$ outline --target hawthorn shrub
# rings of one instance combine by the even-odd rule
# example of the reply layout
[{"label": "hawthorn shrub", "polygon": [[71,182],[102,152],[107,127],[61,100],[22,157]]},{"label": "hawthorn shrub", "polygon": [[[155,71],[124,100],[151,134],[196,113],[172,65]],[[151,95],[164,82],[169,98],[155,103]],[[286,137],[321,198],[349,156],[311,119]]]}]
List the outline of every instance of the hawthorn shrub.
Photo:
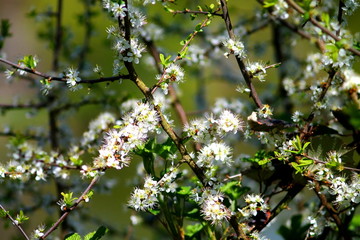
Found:
[{"label": "hawthorn shrub", "polygon": [[[43,71],[38,70],[41,63],[36,55],[26,55],[19,59],[7,59],[4,51],[0,51],[2,82],[27,82],[35,94],[10,104],[0,104],[2,114],[25,109],[28,117],[42,113],[46,123],[42,128],[29,128],[24,130],[3,126],[0,136],[8,138],[8,157],[0,163],[0,215],[5,225],[11,223],[19,232],[17,239],[80,239],[85,231],[84,239],[97,239],[111,237],[118,239],[133,239],[141,237],[130,228],[114,227],[108,222],[98,222],[98,229],[86,229],[86,222],[96,219],[90,208],[84,209],[97,193],[106,190],[111,197],[118,185],[112,186],[108,172],[122,171],[130,165],[137,165],[137,173],[127,180],[135,186],[126,203],[115,202],[113,208],[127,207],[131,212],[131,225],[150,226],[158,239],[267,239],[263,230],[267,228],[287,239],[360,239],[360,217],[358,208],[360,200],[359,154],[360,150],[360,77],[355,68],[360,55],[360,34],[351,32],[348,28],[360,3],[355,0],[324,1],[310,0],[227,1],[223,0],[193,1],[161,0],[81,0],[82,11],[76,21],[84,31],[83,42],[76,45],[71,36],[77,34],[64,21],[65,2],[57,0],[55,9],[32,9],[28,16],[39,22],[34,29],[53,55],[50,69]],[[69,120],[76,111],[90,105],[97,105],[102,112],[88,123],[87,130],[79,135]],[[91,42],[96,32],[112,52],[113,63],[110,74],[102,61],[90,62],[88,55],[99,48]],[[0,50],[12,39],[12,24],[8,19],[1,19]],[[41,208],[48,215],[36,229],[25,227],[26,222],[39,222],[39,217],[32,213]],[[100,15],[105,15],[113,22],[105,29],[97,29],[95,19]],[[272,224],[281,212],[288,220],[279,227]],[[133,86],[139,94],[128,93],[124,84]],[[253,10],[244,12],[245,4],[250,4]],[[187,110],[185,102],[192,101],[192,107]],[[221,84],[210,84],[215,79],[220,80]],[[82,126],[87,119],[77,119]]]}]

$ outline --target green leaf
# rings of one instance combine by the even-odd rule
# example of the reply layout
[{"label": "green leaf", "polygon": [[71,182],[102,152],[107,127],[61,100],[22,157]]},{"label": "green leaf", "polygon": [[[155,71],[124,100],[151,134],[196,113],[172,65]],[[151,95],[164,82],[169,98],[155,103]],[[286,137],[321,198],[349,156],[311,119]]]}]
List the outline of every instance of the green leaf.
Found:
[{"label": "green leaf", "polygon": [[352,220],[349,227],[350,230],[355,231],[355,230],[360,228],[360,214],[356,214],[352,219]]},{"label": "green leaf", "polygon": [[10,29],[10,21],[7,19],[2,19],[0,25],[0,36],[4,38],[6,37],[10,37],[11,36]]},{"label": "green leaf", "polygon": [[242,187],[239,182],[240,181],[230,181],[232,182],[228,182],[221,187],[220,190],[232,199],[235,200],[237,199],[250,190],[250,188],[248,187]]},{"label": "green leaf", "polygon": [[277,0],[270,0],[268,1],[264,1],[263,6],[265,8],[273,7],[275,4],[276,6]]},{"label": "green leaf", "polygon": [[65,240],[82,240],[81,236],[77,233],[72,233],[67,235],[66,235],[64,239]]},{"label": "green leaf", "polygon": [[177,194],[182,195],[184,196],[192,194],[191,193],[192,187],[188,186],[181,186],[179,190],[178,189]]},{"label": "green leaf", "polygon": [[300,173],[303,172],[303,169],[300,168],[298,163],[294,162],[291,162],[292,167],[296,170],[296,173]]},{"label": "green leaf", "polygon": [[18,215],[17,213],[16,219],[18,222],[20,224],[28,220],[30,218],[26,216],[25,216],[22,210],[21,209]]},{"label": "green leaf", "polygon": [[67,207],[68,207],[72,206],[76,199],[79,199],[77,198],[73,198],[73,192],[65,193],[61,192],[62,197],[63,195],[63,200]]},{"label": "green leaf", "polygon": [[177,149],[176,145],[175,144],[170,137],[164,143],[160,144],[156,144],[154,148],[154,152],[160,156],[165,159],[167,159],[172,155],[176,153]]},{"label": "green leaf", "polygon": [[325,23],[325,27],[329,27],[330,25],[330,17],[328,13],[322,13],[321,18],[322,22],[323,22]]},{"label": "green leaf", "polygon": [[197,223],[198,224],[191,225],[187,225],[185,230],[185,234],[186,236],[191,238],[198,234],[204,227],[204,225],[203,224]]},{"label": "green leaf", "polygon": [[283,225],[279,228],[278,232],[284,239],[301,240],[305,239],[306,234],[307,232],[308,227],[309,229],[310,224],[308,224],[302,225],[303,221],[302,218],[304,217],[301,215],[295,215],[291,217],[291,219],[290,226]]},{"label": "green leaf", "polygon": [[156,216],[157,215],[161,212],[160,211],[159,209],[148,209],[148,211],[152,214]]},{"label": "green leaf", "polygon": [[35,69],[37,65],[37,61],[36,57],[35,57],[31,55],[27,55],[29,56],[24,56],[23,59],[19,60],[19,63],[23,63],[26,67],[31,69]]},{"label": "green leaf", "polygon": [[1,218],[5,218],[9,213],[9,212],[2,209],[0,209],[0,216]]},{"label": "green leaf", "polygon": [[303,18],[304,22],[308,21],[310,18],[310,14],[308,11],[303,14]]},{"label": "green leaf", "polygon": [[84,240],[98,240],[102,238],[109,230],[109,229],[103,226],[100,226],[97,230],[88,234],[84,237]]}]

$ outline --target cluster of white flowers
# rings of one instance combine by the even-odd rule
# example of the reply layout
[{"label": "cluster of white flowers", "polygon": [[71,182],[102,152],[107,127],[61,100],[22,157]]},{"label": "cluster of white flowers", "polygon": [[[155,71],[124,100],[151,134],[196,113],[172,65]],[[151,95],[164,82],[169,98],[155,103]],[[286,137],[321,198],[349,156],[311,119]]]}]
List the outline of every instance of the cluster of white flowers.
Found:
[{"label": "cluster of white flowers", "polygon": [[189,137],[193,137],[194,140],[198,142],[206,142],[209,140],[218,138],[224,136],[224,134],[232,132],[233,133],[237,133],[238,130],[243,131],[243,123],[238,116],[234,114],[227,110],[225,110],[221,113],[219,118],[215,119],[212,115],[205,118],[199,119],[194,120],[184,126],[184,131]]},{"label": "cluster of white flowers", "polygon": [[152,209],[157,205],[158,201],[157,196],[159,193],[159,186],[157,182],[150,177],[146,177],[143,189],[137,188],[134,190],[128,203],[129,206],[137,211],[145,211],[149,209]]},{"label": "cluster of white flowers", "polygon": [[68,69],[65,74],[66,82],[67,85],[71,91],[75,91],[82,88],[83,87],[79,84],[78,84],[81,80],[79,76],[79,72],[73,68],[68,68]]},{"label": "cluster of white flowers", "polygon": [[139,103],[133,111],[123,117],[122,122],[118,129],[112,129],[105,138],[105,142],[99,151],[99,156],[94,160],[94,168],[101,168],[110,167],[120,169],[128,165],[130,161],[129,154],[132,150],[146,141],[148,134],[156,129],[158,122],[158,115],[149,103]]},{"label": "cluster of white flowers", "polygon": [[261,63],[257,62],[251,63],[249,61],[246,67],[246,71],[250,72],[252,75],[252,77],[256,78],[260,81],[265,81],[266,71],[265,67]]},{"label": "cluster of white flowers", "polygon": [[147,23],[146,18],[146,16],[136,8],[132,6],[130,7],[129,8],[129,15],[131,26],[134,30],[138,30],[142,27]]},{"label": "cluster of white flowers", "polygon": [[187,56],[188,57],[184,59],[185,61],[189,66],[196,65],[204,66],[206,64],[205,57],[206,50],[204,48],[197,45],[190,45],[188,49]]},{"label": "cluster of white flowers", "polygon": [[304,73],[305,78],[308,78],[313,77],[322,69],[323,69],[322,61],[323,55],[319,53],[308,54],[306,61],[307,64],[305,68]]},{"label": "cluster of white flowers", "polygon": [[310,236],[312,237],[317,236],[322,233],[323,230],[325,226],[325,224],[323,223],[327,222],[322,216],[318,217],[310,216],[308,216],[308,220],[310,224],[310,226],[308,231]]},{"label": "cluster of white flowers", "polygon": [[223,143],[218,143],[214,142],[205,146],[200,150],[198,158],[197,163],[200,167],[208,167],[213,165],[217,162],[221,162],[219,163],[224,164],[230,165],[232,161],[232,152],[230,147]]},{"label": "cluster of white flowers", "polygon": [[11,179],[18,179],[25,182],[31,179],[35,179],[37,181],[46,181],[49,174],[57,178],[67,179],[70,174],[67,166],[74,166],[73,162],[64,160],[64,156],[56,152],[48,153],[39,148],[32,145],[25,141],[22,142],[15,144],[10,145],[10,147],[13,152],[12,156],[12,160],[8,162],[6,166],[0,165],[0,178],[8,177]]},{"label": "cluster of white flowers", "polygon": [[351,177],[351,182],[347,182],[346,178],[342,176],[333,178],[330,183],[331,185],[329,188],[329,193],[336,196],[334,203],[341,204],[342,207],[349,206],[351,202],[352,203],[358,204],[360,201],[360,179],[359,174],[353,174],[352,179]]},{"label": "cluster of white flowers", "polygon": [[37,227],[34,231],[31,237],[31,239],[37,239],[41,238],[44,234],[45,229],[45,225],[41,225]]},{"label": "cluster of white flowers", "polygon": [[166,192],[169,193],[169,192],[173,193],[175,192],[177,187],[178,187],[177,183],[175,181],[179,174],[179,169],[177,168],[172,167],[168,170],[170,171],[164,175],[159,182],[160,188],[158,189],[162,192]]},{"label": "cluster of white flowers", "polygon": [[351,69],[345,69],[343,73],[344,73],[345,78],[343,83],[341,88],[347,91],[352,91],[356,92],[360,94],[360,75],[355,72]]},{"label": "cluster of white flowers", "polygon": [[287,19],[289,16],[288,11],[287,13],[288,8],[288,4],[283,0],[278,0],[276,4],[273,6],[273,10],[272,14],[279,17],[279,18],[283,19]]},{"label": "cluster of white flowers", "polygon": [[306,89],[307,85],[305,80],[303,79],[296,81],[294,79],[287,77],[282,81],[282,83],[284,88],[288,95],[290,96],[296,93],[296,92],[300,92],[305,89]]},{"label": "cluster of white flowers", "polygon": [[265,212],[270,209],[268,205],[260,195],[256,194],[249,194],[245,197],[245,201],[247,205],[243,208],[238,210],[242,215],[242,216],[246,218],[254,216],[256,216],[259,210]]},{"label": "cluster of white flowers", "polygon": [[162,39],[162,38],[164,35],[164,29],[157,25],[153,23],[149,23],[151,24],[147,24],[143,29],[141,29],[140,33],[143,38],[147,41],[153,40],[154,41]]},{"label": "cluster of white flowers", "polygon": [[328,51],[326,52],[322,59],[322,63],[327,66],[331,66],[335,68],[341,68],[346,66],[347,67],[351,67],[352,63],[354,58],[351,53],[347,51],[343,48],[337,49],[335,51],[335,48],[331,48],[326,50]]},{"label": "cluster of white flowers", "polygon": [[116,18],[121,17],[119,18],[124,18],[126,15],[127,9],[124,2],[121,3],[121,4],[114,2],[110,0],[103,0],[103,7],[108,10],[108,11],[112,13],[112,15]]},{"label": "cluster of white flowers", "polygon": [[126,12],[128,12],[129,16],[130,23],[132,28],[132,35],[130,41],[127,41],[124,37],[125,33],[114,26],[111,26],[106,29],[109,38],[114,36],[114,43],[113,48],[116,52],[117,57],[114,61],[114,66],[113,71],[115,75],[118,75],[123,67],[122,62],[133,62],[136,64],[138,64],[143,52],[145,51],[145,46],[138,41],[138,35],[145,31],[141,28],[146,24],[146,17],[136,8],[132,6],[126,8],[125,3],[122,2],[121,4],[115,3],[110,0],[104,0],[103,2],[104,8],[108,9],[116,18],[122,18],[126,16]]},{"label": "cluster of white flowers", "polygon": [[238,98],[233,98],[235,99],[228,100],[224,98],[217,98],[212,108],[212,112],[217,115],[219,115],[226,109],[237,114],[243,113],[245,109],[245,104]]},{"label": "cluster of white flowers", "polygon": [[172,64],[165,69],[165,73],[163,77],[165,80],[169,80],[171,82],[182,82],[184,78],[184,72],[182,68],[178,65],[174,64]]},{"label": "cluster of white flowers", "polygon": [[301,122],[301,118],[303,115],[303,113],[299,111],[295,111],[292,116],[291,118],[293,122],[297,123]]},{"label": "cluster of white flowers", "polygon": [[218,193],[213,194],[205,192],[204,193],[202,197],[201,212],[205,220],[209,221],[213,224],[219,224],[223,223],[224,220],[227,221],[231,218],[231,213],[222,202],[223,202],[224,198],[222,194],[218,192]]},{"label": "cluster of white flowers", "polygon": [[[223,44],[230,52],[230,53],[235,55],[236,56],[240,58],[244,58],[246,57],[244,44],[240,41],[231,39],[228,39],[224,41]],[[229,55],[228,51],[227,53],[223,54],[227,57]]]},{"label": "cluster of white flowers", "polygon": [[145,50],[145,47],[140,43],[139,42],[137,38],[133,38],[130,40],[130,44],[123,38],[122,37],[118,37],[115,43],[114,48],[116,51],[117,49],[118,56],[119,58],[117,59],[118,61],[133,62],[138,65],[139,61],[139,60],[142,56],[142,52],[146,51]]},{"label": "cluster of white flowers", "polygon": [[160,0],[140,0],[143,1],[143,5],[146,5],[150,3],[150,4],[154,4],[158,1],[162,1]]},{"label": "cluster of white flowers", "polygon": [[360,3],[356,0],[346,0],[343,2],[344,4],[343,10],[345,11],[345,14],[350,15],[360,6]]},{"label": "cluster of white flowers", "polygon": [[[334,173],[331,169],[326,166],[322,164],[319,164],[311,170],[314,175],[315,179],[320,182],[327,183],[321,185],[322,191],[320,192],[325,193],[327,192],[336,197],[335,198],[334,203],[339,204],[342,208],[346,208],[352,203],[358,204],[360,201],[360,194],[359,196],[360,188],[360,177],[358,173],[353,173],[350,177],[345,175],[339,176]],[[328,154],[327,161],[332,162],[341,163],[341,158],[340,154],[334,151],[330,151]],[[309,187],[312,188],[313,184],[309,183]]]},{"label": "cluster of white flowers", "polygon": [[90,147],[90,144],[97,140],[101,133],[107,130],[110,126],[114,124],[116,120],[114,115],[110,113],[106,112],[101,114],[96,118],[96,119],[90,122],[89,126],[89,130],[83,133],[83,136],[81,140],[81,145],[84,147]]}]

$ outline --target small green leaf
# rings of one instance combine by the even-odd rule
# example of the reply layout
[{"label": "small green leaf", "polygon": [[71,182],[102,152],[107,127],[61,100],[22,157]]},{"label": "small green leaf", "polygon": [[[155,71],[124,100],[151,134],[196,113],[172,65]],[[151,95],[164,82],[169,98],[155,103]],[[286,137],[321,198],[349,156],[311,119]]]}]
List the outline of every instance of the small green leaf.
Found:
[{"label": "small green leaf", "polygon": [[17,213],[16,219],[19,224],[20,224],[28,220],[30,218],[26,216],[25,216],[22,210],[21,209],[18,215]]},{"label": "small green leaf", "polygon": [[9,212],[2,209],[0,209],[0,216],[1,218],[5,218],[9,213]]},{"label": "small green leaf", "polygon": [[186,236],[191,238],[198,234],[204,227],[204,225],[199,223],[192,225],[187,225],[186,227],[185,234]]},{"label": "small green leaf", "polygon": [[237,199],[250,190],[250,188],[246,187],[242,187],[239,182],[240,181],[230,181],[232,182],[228,182],[221,187],[220,190],[232,199],[235,200]]},{"label": "small green leaf", "polygon": [[100,226],[97,230],[88,234],[84,237],[84,240],[98,240],[102,238],[109,230],[109,229],[103,226]]},{"label": "small green leaf", "polygon": [[77,198],[73,198],[72,195],[73,197],[73,192],[65,193],[62,192],[61,195],[63,196],[63,200],[65,204],[67,207],[71,207]]},{"label": "small green leaf", "polygon": [[81,236],[77,233],[72,233],[67,235],[66,235],[64,239],[65,240],[82,240]]},{"label": "small green leaf", "polygon": [[178,189],[177,194],[187,196],[185,195],[190,195],[191,193],[192,187],[188,186],[181,186],[179,190]]},{"label": "small green leaf", "polygon": [[157,215],[161,212],[160,211],[159,209],[148,209],[148,211],[152,214],[156,216]]},{"label": "small green leaf", "polygon": [[24,56],[23,59],[19,60],[19,63],[23,63],[24,67],[25,65],[26,67],[31,69],[35,69],[37,65],[37,61],[36,57],[35,57],[31,55],[27,55],[29,56]]},{"label": "small green leaf", "polygon": [[0,36],[4,38],[6,37],[10,37],[12,34],[10,32],[10,21],[7,19],[2,19],[0,25]]}]

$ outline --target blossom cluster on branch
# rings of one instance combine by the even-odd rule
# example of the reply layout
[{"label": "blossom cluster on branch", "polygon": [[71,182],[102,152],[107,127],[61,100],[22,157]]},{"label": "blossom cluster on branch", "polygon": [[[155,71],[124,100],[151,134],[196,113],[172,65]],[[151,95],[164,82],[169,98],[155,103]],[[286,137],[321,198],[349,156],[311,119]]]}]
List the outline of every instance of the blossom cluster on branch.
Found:
[{"label": "blossom cluster on branch", "polygon": [[[5,127],[0,136],[9,138],[7,161],[0,161],[0,217],[13,223],[24,239],[39,239],[54,238],[59,227],[59,237],[65,239],[82,239],[79,233],[86,225],[85,219],[99,220],[81,209],[97,192],[106,191],[112,194],[117,186],[108,176],[111,171],[120,171],[139,162],[137,172],[129,181],[136,185],[123,204],[132,212],[131,227],[120,229],[106,222],[95,231],[87,234],[84,239],[99,239],[109,232],[119,238],[124,230],[128,238],[142,238],[131,228],[151,225],[158,238],[189,239],[267,239],[264,229],[271,229],[280,213],[289,214],[289,220],[271,232],[277,232],[285,239],[355,239],[359,237],[360,173],[360,74],[356,69],[360,55],[360,34],[349,31],[350,15],[357,14],[358,0],[325,1],[307,0],[253,0],[255,12],[253,16],[238,14],[241,4],[231,0],[190,1],[166,0],[124,0],[80,1],[85,10],[78,23],[85,29],[84,41],[79,47],[70,39],[71,31],[63,22],[65,2],[57,0],[57,10],[33,11],[28,15],[41,20],[47,30],[38,34],[49,43],[53,52],[52,70],[40,72],[41,59],[34,55],[27,55],[18,60],[7,59],[3,47],[11,38],[11,21],[0,20],[0,45],[1,81],[30,83],[36,90],[34,95],[27,103],[0,104],[1,114],[26,109],[29,119],[44,110],[47,123],[41,131],[31,127],[24,131],[16,130],[16,126]],[[88,56],[92,48],[98,52],[99,46],[92,46],[90,40],[95,34],[95,20],[98,15],[106,16],[113,24],[99,31],[113,53],[111,75],[107,76],[103,62],[90,62]],[[97,105],[100,112],[97,117],[89,122],[87,129],[79,135],[69,120],[76,111],[88,105]],[[33,213],[38,209],[46,210],[52,223],[48,226],[43,222],[29,234],[23,222],[34,221]],[[135,97],[123,90],[124,82],[134,85],[142,97]],[[195,111],[190,112],[182,102],[193,97],[195,91]],[[17,192],[23,192],[34,201],[17,198]],[[255,34],[271,31],[270,40]],[[220,79],[221,87],[213,90],[212,81]],[[56,194],[49,194],[43,187],[52,185]],[[215,100],[210,93],[221,96]],[[118,202],[112,208],[121,208]],[[224,85],[230,86],[226,93]],[[151,215],[156,222],[149,221]]]}]

